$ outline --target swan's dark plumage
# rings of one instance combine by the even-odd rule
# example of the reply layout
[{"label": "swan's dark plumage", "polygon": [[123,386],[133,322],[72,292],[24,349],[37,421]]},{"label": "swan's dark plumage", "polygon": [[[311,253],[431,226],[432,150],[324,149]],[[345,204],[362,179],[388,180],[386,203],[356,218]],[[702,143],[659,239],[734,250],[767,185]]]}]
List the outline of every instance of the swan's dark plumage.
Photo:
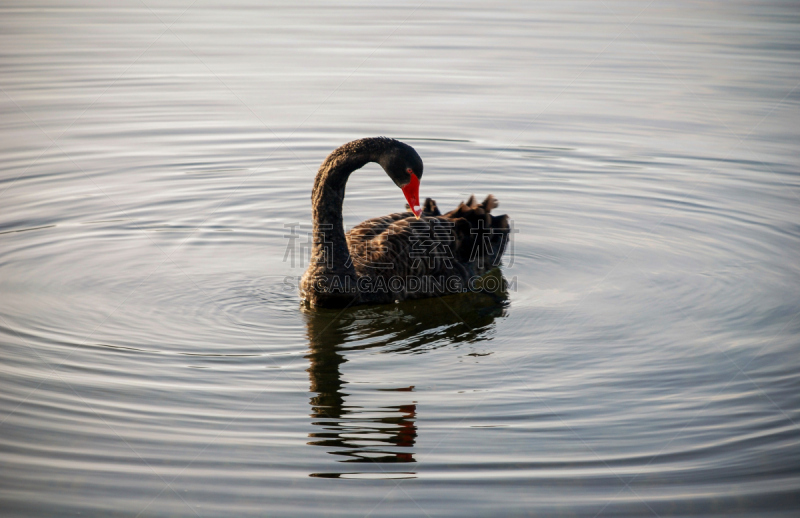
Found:
[{"label": "swan's dark plumage", "polygon": [[334,307],[358,304],[380,304],[401,300],[445,295],[475,288],[475,280],[497,266],[507,244],[509,225],[508,216],[494,216],[490,213],[499,204],[491,194],[480,205],[473,197],[443,215],[434,200],[427,198],[422,206],[419,220],[412,212],[400,212],[364,221],[345,234],[342,219],[342,204],[348,175],[369,162],[378,162],[400,188],[409,182],[410,172],[421,178],[423,163],[412,147],[395,140],[381,137],[357,140],[344,145],[330,154],[320,167],[312,194],[312,212],[315,236],[310,265],[300,283],[301,296],[311,305]]}]

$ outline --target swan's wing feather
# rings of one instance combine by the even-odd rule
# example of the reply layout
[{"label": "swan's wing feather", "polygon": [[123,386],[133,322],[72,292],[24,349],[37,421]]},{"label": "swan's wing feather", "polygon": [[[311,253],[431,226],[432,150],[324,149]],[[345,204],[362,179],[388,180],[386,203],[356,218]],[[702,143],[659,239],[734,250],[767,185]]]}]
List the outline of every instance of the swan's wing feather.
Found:
[{"label": "swan's wing feather", "polygon": [[[418,298],[453,293],[453,282],[464,283],[471,273],[456,256],[458,223],[441,216],[422,216],[419,220],[407,213],[411,217],[399,218],[377,218],[355,228],[347,235],[352,260],[359,277],[366,277],[385,286],[391,281],[402,287],[400,294],[391,286],[392,293],[384,294],[389,302],[396,299]],[[380,294],[372,294],[375,300],[383,301]],[[452,276],[456,279],[447,287],[448,281]]]},{"label": "swan's wing feather", "polygon": [[[378,282],[387,287],[392,278],[398,277],[397,285],[405,286],[400,294],[393,287],[387,292],[374,289],[361,295],[376,303],[389,302],[398,299],[418,298],[441,295],[458,291],[454,286],[467,287],[471,278],[482,275],[498,265],[506,247],[510,227],[507,215],[493,216],[488,212],[497,206],[497,201],[492,195],[479,205],[472,196],[468,204],[462,203],[455,209],[445,214],[427,215],[439,212],[434,200],[426,200],[423,216],[418,220],[410,212],[398,213],[368,220],[354,227],[347,235],[348,246],[354,266],[359,277]],[[416,290],[408,290],[410,281],[418,283]]]}]

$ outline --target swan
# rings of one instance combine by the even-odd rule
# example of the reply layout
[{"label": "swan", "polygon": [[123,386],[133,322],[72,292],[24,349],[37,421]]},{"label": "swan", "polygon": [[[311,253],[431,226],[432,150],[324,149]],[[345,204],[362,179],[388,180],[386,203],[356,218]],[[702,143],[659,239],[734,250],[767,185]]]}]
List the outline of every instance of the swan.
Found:
[{"label": "swan", "polygon": [[[316,176],[311,198],[312,203],[313,237],[309,267],[300,280],[300,296],[308,306],[343,307],[359,304],[385,304],[398,301],[482,290],[481,281],[485,273],[497,267],[507,244],[510,226],[508,216],[491,216],[490,211],[499,205],[491,194],[480,205],[472,196],[452,211],[442,214],[433,199],[428,198],[420,205],[419,187],[423,172],[423,163],[416,151],[408,144],[386,137],[374,137],[352,141],[336,149],[324,160]],[[406,212],[395,213],[365,221],[345,233],[342,212],[346,183],[351,173],[371,162],[377,162],[402,191],[408,203]]]}]

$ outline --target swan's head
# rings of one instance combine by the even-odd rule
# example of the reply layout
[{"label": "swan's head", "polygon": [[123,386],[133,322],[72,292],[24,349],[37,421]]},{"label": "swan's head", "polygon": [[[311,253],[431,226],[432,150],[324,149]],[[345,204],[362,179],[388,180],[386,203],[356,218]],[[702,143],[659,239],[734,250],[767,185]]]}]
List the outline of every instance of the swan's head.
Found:
[{"label": "swan's head", "polygon": [[422,210],[419,198],[419,186],[423,171],[423,163],[416,151],[411,146],[395,140],[395,145],[384,152],[378,161],[388,175],[403,192],[410,207],[415,216],[419,218]]}]

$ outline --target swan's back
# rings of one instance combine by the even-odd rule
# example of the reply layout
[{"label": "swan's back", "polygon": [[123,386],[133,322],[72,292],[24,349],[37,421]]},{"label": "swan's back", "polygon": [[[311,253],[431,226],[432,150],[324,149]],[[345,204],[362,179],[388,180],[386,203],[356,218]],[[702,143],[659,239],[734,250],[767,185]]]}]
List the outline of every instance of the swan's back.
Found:
[{"label": "swan's back", "polygon": [[417,220],[411,212],[396,213],[368,220],[354,227],[346,236],[352,262],[359,278],[361,297],[365,303],[386,303],[398,300],[437,296],[464,291],[471,288],[469,281],[498,266],[508,240],[509,224],[507,216],[491,216],[490,211],[498,206],[496,199],[490,195],[479,205],[473,197],[442,216],[434,200],[427,198],[421,217]]}]

